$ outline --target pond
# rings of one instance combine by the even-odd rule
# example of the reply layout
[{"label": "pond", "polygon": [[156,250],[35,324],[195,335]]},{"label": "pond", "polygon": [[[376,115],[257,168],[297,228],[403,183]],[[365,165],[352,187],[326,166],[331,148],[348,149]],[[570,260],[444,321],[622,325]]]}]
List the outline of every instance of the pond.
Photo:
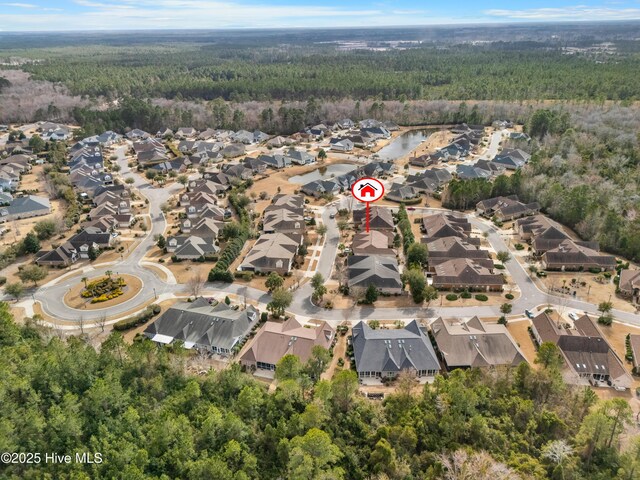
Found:
[{"label": "pond", "polygon": [[389,144],[377,152],[377,155],[380,160],[393,161],[402,157],[408,154],[415,149],[433,133],[434,129],[423,129],[419,130],[412,130],[404,133],[395,139]]},{"label": "pond", "polygon": [[320,167],[310,172],[301,175],[297,175],[289,178],[289,183],[301,184],[303,185],[318,180],[327,180],[347,173],[356,169],[358,165],[336,163],[338,164],[334,164]]}]

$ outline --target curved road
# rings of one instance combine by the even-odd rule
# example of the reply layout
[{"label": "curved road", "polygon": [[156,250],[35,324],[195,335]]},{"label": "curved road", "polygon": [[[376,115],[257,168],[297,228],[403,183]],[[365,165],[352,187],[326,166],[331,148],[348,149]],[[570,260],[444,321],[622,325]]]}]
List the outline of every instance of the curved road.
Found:
[{"label": "curved road", "polygon": [[[36,290],[34,296],[48,316],[66,322],[78,322],[81,316],[83,322],[99,321],[106,314],[111,321],[129,314],[157,297],[171,298],[177,294],[187,294],[183,285],[167,282],[159,278],[155,272],[143,266],[143,258],[154,243],[154,235],[165,232],[166,218],[159,207],[181,189],[178,183],[162,189],[154,188],[138,175],[131,172],[126,163],[123,147],[117,151],[122,176],[132,176],[135,180],[134,186],[149,199],[152,228],[134,251],[122,261],[90,267],[67,274]],[[439,316],[455,317],[488,316],[500,316],[499,306],[441,306],[386,308],[364,306],[339,310],[329,310],[317,307],[310,302],[312,290],[310,283],[306,283],[295,292],[294,299],[288,311],[298,316],[325,320],[332,322],[367,319],[398,319],[431,318]],[[63,300],[64,296],[71,287],[79,282],[79,277],[87,275],[94,276],[103,275],[106,270],[138,276],[144,283],[142,292],[135,297],[117,306],[96,310],[79,310],[68,307]],[[507,270],[521,291],[521,296],[513,302],[513,313],[523,313],[525,309],[532,310],[548,303],[597,315],[597,306],[578,300],[549,294],[540,290],[519,262],[513,259],[506,263]],[[339,233],[335,219],[330,218],[331,207],[322,210],[323,222],[328,228],[317,269],[326,279],[330,278],[339,242]],[[243,285],[216,283],[206,283],[202,295],[209,296],[232,293],[259,303],[263,308],[270,300],[270,296],[263,291]],[[487,232],[487,239],[495,251],[509,250],[496,228],[472,216],[468,217],[473,226],[482,232]],[[613,316],[619,321],[640,326],[640,315],[614,309]],[[442,210],[418,206],[416,210],[425,213],[435,213]]]}]

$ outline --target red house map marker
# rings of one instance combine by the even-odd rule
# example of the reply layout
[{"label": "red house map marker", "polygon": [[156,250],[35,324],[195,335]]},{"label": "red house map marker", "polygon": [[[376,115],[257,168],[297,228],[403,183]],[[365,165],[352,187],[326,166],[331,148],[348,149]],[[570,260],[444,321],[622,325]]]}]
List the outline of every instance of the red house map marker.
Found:
[{"label": "red house map marker", "polygon": [[357,180],[352,186],[351,190],[353,197],[357,199],[357,200],[366,204],[366,231],[370,232],[370,204],[379,200],[384,196],[385,189],[383,184],[379,180],[369,177],[364,177]]}]

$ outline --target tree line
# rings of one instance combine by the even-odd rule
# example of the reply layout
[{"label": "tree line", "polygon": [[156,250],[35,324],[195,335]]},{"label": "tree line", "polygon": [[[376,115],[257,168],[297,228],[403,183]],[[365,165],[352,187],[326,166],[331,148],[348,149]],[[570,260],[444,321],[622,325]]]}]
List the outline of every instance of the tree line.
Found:
[{"label": "tree line", "polygon": [[372,402],[358,395],[358,379],[352,370],[338,370],[331,381],[318,378],[330,358],[318,350],[306,365],[293,355],[284,356],[277,368],[278,385],[273,393],[237,365],[199,377],[185,373],[191,354],[178,345],[161,347],[141,337],[129,345],[114,331],[97,350],[82,337],[61,338],[29,318],[23,326],[15,323],[5,302],[0,305],[0,449],[4,452],[101,452],[102,464],[0,464],[2,478],[101,478],[128,479],[179,478],[228,480],[282,478],[295,480],[336,479],[456,479],[455,471],[474,469],[477,480],[563,478],[567,480],[632,480],[640,467],[640,441],[636,437],[624,451],[620,451],[620,436],[631,421],[632,411],[624,399],[600,401],[589,388],[570,388],[562,381],[560,355],[553,344],[543,344],[538,355],[539,369],[526,365],[490,373],[475,369],[438,376],[433,384],[421,386],[405,374],[397,382],[397,391],[382,402]]}]

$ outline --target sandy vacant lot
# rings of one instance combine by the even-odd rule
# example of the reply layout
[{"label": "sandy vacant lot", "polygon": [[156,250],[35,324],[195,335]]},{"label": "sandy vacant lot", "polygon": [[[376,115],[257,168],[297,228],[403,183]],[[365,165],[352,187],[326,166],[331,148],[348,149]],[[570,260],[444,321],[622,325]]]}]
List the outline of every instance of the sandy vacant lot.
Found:
[{"label": "sandy vacant lot", "polygon": [[[613,274],[611,279],[602,278],[602,281],[598,281],[598,275],[587,272],[576,272],[560,273],[548,272],[548,276],[541,279],[545,286],[557,293],[561,293],[563,285],[571,289],[569,294],[572,298],[574,290],[576,294],[575,298],[597,305],[602,302],[611,301],[616,309],[631,312],[635,312],[637,308],[625,299],[616,295],[615,291],[616,287],[613,281]],[[571,284],[574,278],[576,283]],[[583,281],[586,285],[582,286]]]}]

